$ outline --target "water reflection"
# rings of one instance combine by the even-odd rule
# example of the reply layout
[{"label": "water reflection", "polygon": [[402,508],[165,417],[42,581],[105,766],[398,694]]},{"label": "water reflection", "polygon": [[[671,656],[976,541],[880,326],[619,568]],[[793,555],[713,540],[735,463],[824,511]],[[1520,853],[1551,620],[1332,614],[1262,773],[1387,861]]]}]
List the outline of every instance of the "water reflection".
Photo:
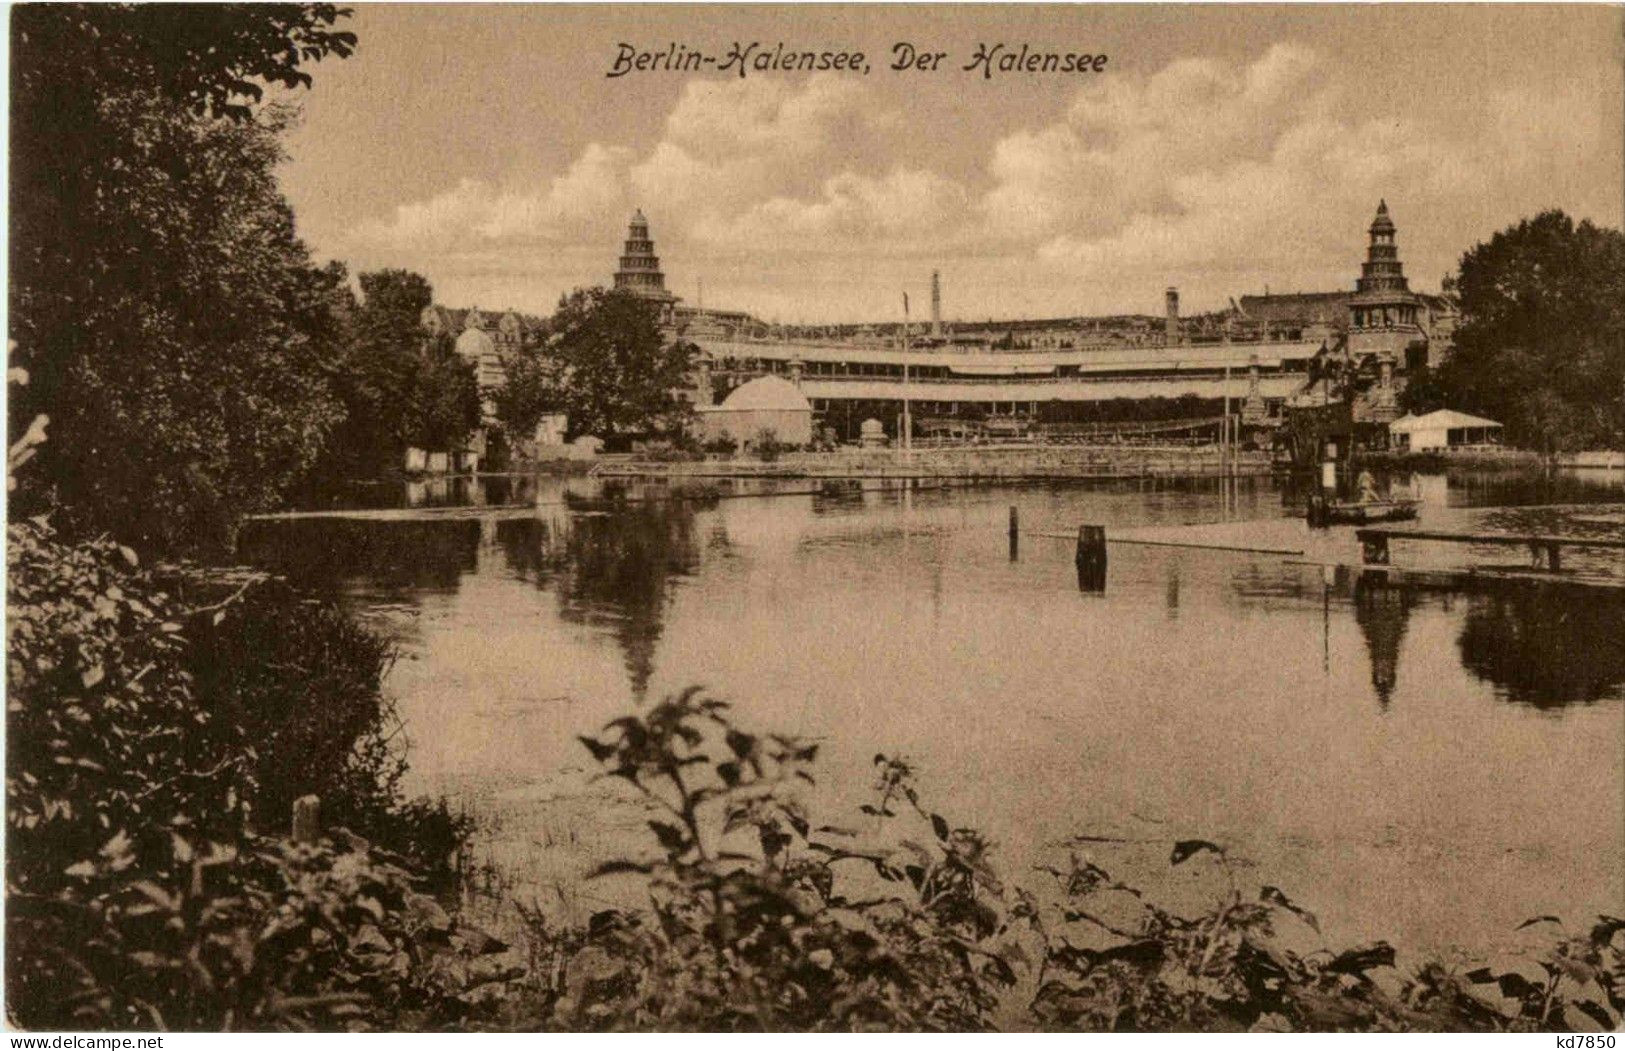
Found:
[{"label": "water reflection", "polygon": [[323,592],[358,584],[365,589],[383,588],[387,590],[446,589],[455,587],[461,576],[476,569],[482,526],[478,519],[438,520],[400,520],[302,519],[289,521],[252,521],[245,524],[239,538],[239,554],[245,561],[283,575],[298,584]]},{"label": "water reflection", "polygon": [[1625,475],[1617,471],[1574,469],[1555,469],[1546,471],[1449,471],[1448,478],[1453,503],[1472,506],[1588,504],[1620,500],[1625,489]]},{"label": "water reflection", "polygon": [[[1386,711],[1398,695],[1404,646],[1413,617],[1423,610],[1434,610],[1461,624],[1456,644],[1461,667],[1479,681],[1490,684],[1501,699],[1546,709],[1619,697],[1625,687],[1625,596],[1620,591],[1558,584],[1480,583],[1477,590],[1420,589],[1342,566],[1318,567],[1259,561],[1234,566],[1229,575],[1229,592],[1244,605],[1283,612],[1310,603],[1320,607],[1324,669],[1331,675],[1330,644],[1335,618],[1352,616],[1365,647],[1372,689],[1380,708]],[[1168,620],[1177,619],[1181,584],[1181,560],[1170,559],[1166,568],[1163,605]]]},{"label": "water reflection", "polygon": [[[575,737],[624,712],[628,699],[704,682],[762,726],[825,738],[830,813],[867,801],[871,755],[893,749],[918,760],[943,806],[988,829],[1018,865],[1040,844],[1137,813],[1179,823],[1179,836],[1226,837],[1354,937],[1437,937],[1475,944],[1537,912],[1593,913],[1618,896],[1618,721],[1625,688],[1625,610],[1589,591],[1564,596],[1382,590],[1318,563],[1358,558],[1351,531],[1315,533],[1280,513],[1280,488],[1262,478],[1223,491],[1210,482],[1121,481],[1005,487],[768,480],[628,483],[577,477],[484,488],[481,511],[365,512],[365,518],[258,522],[245,531],[244,557],[339,595],[399,633],[403,654],[389,680],[413,735],[413,791],[448,792],[496,818],[498,853],[542,882],[622,852],[582,768]],[[1284,557],[1116,543],[1105,592],[1080,597],[1072,577],[1079,525],[1257,542],[1305,552],[1305,563]],[[1018,562],[1007,559],[1008,506],[1018,505],[1023,533]],[[1457,528],[1486,513],[1451,507],[1440,528]],[[1604,800],[1575,812],[1573,798]]]},{"label": "water reflection", "polygon": [[1356,580],[1353,598],[1354,616],[1366,644],[1370,660],[1372,685],[1381,708],[1386,711],[1391,703],[1398,680],[1398,671],[1401,649],[1412,608],[1416,600],[1413,590],[1402,587],[1388,587],[1379,577],[1361,576]]},{"label": "water reflection", "polygon": [[[655,667],[655,656],[671,594],[672,578],[693,574],[701,558],[696,536],[694,507],[683,501],[624,503],[616,511],[570,514],[498,522],[495,536],[511,573],[557,593],[561,618],[568,622],[608,628],[622,650],[633,697],[642,702]],[[706,541],[709,548],[726,547],[728,538],[713,531]]]},{"label": "water reflection", "polygon": [[1458,644],[1463,666],[1479,679],[1492,683],[1507,700],[1551,710],[1575,702],[1590,702],[1617,695],[1625,676],[1625,604],[1618,595],[1548,587],[1471,596]]}]

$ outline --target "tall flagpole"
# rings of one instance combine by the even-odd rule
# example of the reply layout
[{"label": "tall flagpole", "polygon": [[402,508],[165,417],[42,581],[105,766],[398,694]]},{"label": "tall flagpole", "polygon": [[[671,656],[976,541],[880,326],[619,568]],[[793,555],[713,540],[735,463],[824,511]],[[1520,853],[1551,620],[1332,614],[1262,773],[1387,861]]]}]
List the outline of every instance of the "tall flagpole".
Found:
[{"label": "tall flagpole", "polygon": [[903,449],[907,452],[911,452],[911,425],[909,375],[909,308],[907,292],[903,292],[904,315],[903,340],[904,360],[903,358]]}]

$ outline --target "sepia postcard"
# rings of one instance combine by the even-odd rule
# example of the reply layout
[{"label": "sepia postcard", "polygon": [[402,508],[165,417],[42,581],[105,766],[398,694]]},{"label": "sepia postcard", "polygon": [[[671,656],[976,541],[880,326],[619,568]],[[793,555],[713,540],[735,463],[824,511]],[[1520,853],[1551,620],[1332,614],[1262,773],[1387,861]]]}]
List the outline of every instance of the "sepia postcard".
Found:
[{"label": "sepia postcard", "polygon": [[5,1016],[12,1047],[185,1050],[203,1034],[396,1034],[915,1033],[1521,1033],[1562,1048],[1612,1049],[1625,1011],[1625,7],[1597,4],[19,4],[9,7]]}]

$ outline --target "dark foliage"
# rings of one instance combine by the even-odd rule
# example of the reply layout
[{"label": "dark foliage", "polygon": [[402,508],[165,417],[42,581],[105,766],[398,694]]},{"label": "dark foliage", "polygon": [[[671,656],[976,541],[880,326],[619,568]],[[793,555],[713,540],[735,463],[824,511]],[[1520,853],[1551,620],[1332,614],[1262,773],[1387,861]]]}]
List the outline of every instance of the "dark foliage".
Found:
[{"label": "dark foliage", "polygon": [[409,271],[394,269],[359,274],[362,299],[350,309],[334,384],[346,415],[328,448],[321,473],[333,480],[368,478],[400,469],[406,446],[439,451],[460,447],[481,418],[480,394],[473,364],[459,357],[449,336],[432,337],[422,328],[421,314],[432,302],[432,289],[425,277]]},{"label": "dark foliage", "polygon": [[187,3],[152,5],[118,4],[29,5],[12,11],[13,93],[33,103],[42,97],[82,101],[88,96],[155,91],[200,115],[250,119],[249,104],[261,100],[265,83],[308,88],[312,77],[302,68],[331,54],[346,58],[356,47],[355,35],[332,27],[351,10],[331,4],[268,3],[249,7]]},{"label": "dark foliage", "polygon": [[1422,411],[1444,406],[1486,415],[1505,424],[1510,442],[1548,452],[1590,447],[1617,448],[1625,439],[1625,234],[1552,210],[1508,228],[1466,252],[1447,290],[1459,297],[1461,320],[1450,356],[1432,372],[1416,379],[1406,391],[1407,406]]},{"label": "dark foliage", "polygon": [[527,347],[507,357],[505,361],[506,382],[501,389],[493,392],[492,399],[496,416],[507,434],[522,438],[533,435],[544,414],[564,411],[566,400],[562,387],[562,378],[558,364],[547,352],[545,347]]},{"label": "dark foliage", "polygon": [[227,723],[253,748],[252,793],[254,825],[262,832],[286,834],[294,800],[310,793],[322,798],[324,819],[346,827],[407,858],[415,870],[446,880],[452,873],[457,852],[471,830],[469,821],[428,800],[403,801],[400,784],[407,768],[399,719],[379,685],[394,657],[392,646],[332,604],[304,597],[285,584],[258,582],[219,624],[203,618],[192,627],[186,659],[198,695],[215,721]]},{"label": "dark foliage", "polygon": [[272,106],[249,110],[265,81],[294,86],[309,81],[304,68],[327,55],[348,55],[355,38],[330,28],[344,12],[327,5],[38,5],[12,11],[11,317],[18,358],[32,376],[13,418],[49,415],[57,439],[39,457],[51,485],[28,497],[25,514],[55,499],[59,525],[90,535],[104,530],[153,550],[206,546],[224,541],[237,514],[269,506],[310,467],[339,412],[325,375],[336,348],[338,273],[313,267],[274,178],[287,113]]},{"label": "dark foliage", "polygon": [[376,686],[387,651],[335,612],[277,592],[260,602],[250,580],[212,603],[194,596],[213,588],[177,580],[165,586],[140,569],[135,551],[106,539],[71,546],[57,542],[43,522],[13,524],[8,534],[7,1006],[17,1024],[46,1028],[330,1028],[398,1025],[406,1009],[465,1015],[469,989],[507,973],[502,965],[468,963],[488,950],[455,941],[456,925],[416,889],[412,862],[339,828],[332,846],[291,847],[255,835],[251,820],[307,786],[329,786],[328,809],[420,856],[467,830],[440,807],[401,804],[394,792],[399,760],[381,749],[389,742]]},{"label": "dark foliage", "polygon": [[678,394],[688,386],[696,347],[681,341],[668,342],[660,330],[657,306],[624,290],[578,289],[563,298],[549,325],[551,335],[545,347],[521,356],[509,368],[519,384],[498,403],[498,410],[511,434],[529,434],[542,411],[567,412],[570,436],[595,435],[619,449],[635,434],[681,434],[689,406]]}]

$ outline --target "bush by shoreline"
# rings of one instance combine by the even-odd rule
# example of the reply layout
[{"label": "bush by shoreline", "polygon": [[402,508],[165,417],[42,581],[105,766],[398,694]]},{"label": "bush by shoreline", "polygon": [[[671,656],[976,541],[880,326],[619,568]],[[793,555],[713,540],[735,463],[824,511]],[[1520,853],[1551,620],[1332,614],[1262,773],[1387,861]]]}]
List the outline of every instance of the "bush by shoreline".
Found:
[{"label": "bush by shoreline", "polygon": [[[486,955],[488,936],[468,936],[427,894],[455,875],[453,855],[468,831],[467,821],[433,801],[404,799],[398,788],[404,761],[389,745],[393,712],[378,690],[389,648],[339,611],[255,574],[225,584],[211,572],[146,572],[134,550],[106,539],[64,544],[42,520],[8,528],[8,692],[6,981],[8,1021],[25,1029],[396,1028],[412,1019],[457,1019],[466,1013],[470,960]],[[314,791],[343,822],[321,843],[287,839],[291,797]]]}]

